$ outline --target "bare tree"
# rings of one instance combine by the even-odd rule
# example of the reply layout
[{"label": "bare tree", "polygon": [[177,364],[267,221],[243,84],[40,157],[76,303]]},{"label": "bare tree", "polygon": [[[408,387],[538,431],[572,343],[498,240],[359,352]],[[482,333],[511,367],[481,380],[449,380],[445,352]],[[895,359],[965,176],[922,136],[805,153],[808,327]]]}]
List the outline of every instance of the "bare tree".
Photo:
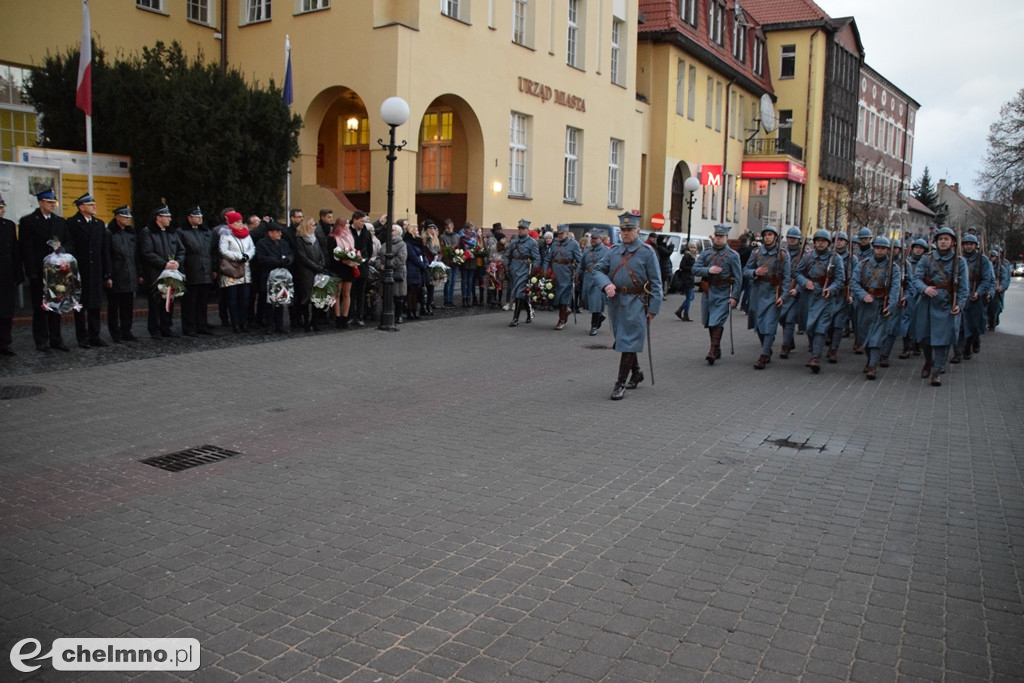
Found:
[{"label": "bare tree", "polygon": [[987,139],[988,143],[983,169],[979,174],[978,180],[983,189],[983,197],[986,202],[986,230],[992,241],[1004,242],[1009,259],[1024,252],[1024,88],[1001,108],[999,118],[991,125]]}]

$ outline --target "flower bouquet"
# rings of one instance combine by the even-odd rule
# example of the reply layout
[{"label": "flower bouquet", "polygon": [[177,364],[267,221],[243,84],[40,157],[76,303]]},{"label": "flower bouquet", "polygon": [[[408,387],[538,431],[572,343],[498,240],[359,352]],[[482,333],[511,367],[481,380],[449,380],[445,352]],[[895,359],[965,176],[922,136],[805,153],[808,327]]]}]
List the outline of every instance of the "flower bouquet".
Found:
[{"label": "flower bouquet", "polygon": [[443,262],[450,267],[460,266],[466,262],[468,252],[460,247],[456,247],[442,246],[442,251],[441,253]]},{"label": "flower bouquet", "polygon": [[282,268],[275,268],[268,273],[267,290],[267,303],[277,307],[285,306],[292,303],[294,294],[294,290],[293,277],[289,270]]},{"label": "flower bouquet", "polygon": [[349,250],[337,246],[332,253],[335,259],[344,263],[352,268],[354,277],[358,278],[360,276],[359,265],[364,262],[364,259],[359,251],[353,249]]},{"label": "flower bouquet", "polygon": [[482,244],[479,244],[471,250],[473,258],[475,258],[477,267],[483,267],[489,257],[489,250],[487,246]]},{"label": "flower bouquet", "polygon": [[312,305],[319,310],[327,310],[333,306],[337,300],[337,296],[341,282],[340,278],[324,274],[315,274],[313,281],[313,285],[310,297]]},{"label": "flower bouquet", "polygon": [[499,259],[495,258],[488,263],[487,268],[487,273],[488,289],[502,291],[503,282],[505,277],[505,267],[503,262]]},{"label": "flower bouquet", "polygon": [[543,271],[537,268],[527,282],[527,298],[533,303],[545,306],[555,298],[554,289],[554,276],[552,271]]},{"label": "flower bouquet", "polygon": [[55,313],[64,313],[81,310],[80,298],[81,290],[81,283],[76,260],[72,255],[60,251],[60,243],[56,239],[46,243],[55,251],[43,258],[43,298],[41,305],[45,310]]},{"label": "flower bouquet", "polygon": [[435,260],[434,262],[430,263],[428,267],[432,284],[438,284],[443,283],[447,280],[449,272],[451,269],[440,260]]},{"label": "flower bouquet", "polygon": [[170,313],[173,299],[183,296],[187,288],[185,282],[185,275],[177,270],[165,269],[158,277],[154,285],[155,290],[165,302],[165,310]]}]

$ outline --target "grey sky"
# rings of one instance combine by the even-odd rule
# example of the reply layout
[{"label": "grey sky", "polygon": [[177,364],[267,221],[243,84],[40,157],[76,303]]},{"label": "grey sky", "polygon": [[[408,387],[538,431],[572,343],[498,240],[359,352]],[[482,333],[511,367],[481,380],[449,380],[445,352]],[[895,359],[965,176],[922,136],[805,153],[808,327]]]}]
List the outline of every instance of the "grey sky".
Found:
[{"label": "grey sky", "polygon": [[831,17],[854,16],[869,65],[919,103],[912,173],[915,182],[927,164],[934,183],[945,177],[949,183],[959,182],[962,190],[970,197],[980,197],[981,191],[977,179],[987,147],[986,136],[1002,105],[1024,87],[1024,43],[1019,36],[1024,23],[1024,1],[1018,0],[868,0],[814,0]]}]

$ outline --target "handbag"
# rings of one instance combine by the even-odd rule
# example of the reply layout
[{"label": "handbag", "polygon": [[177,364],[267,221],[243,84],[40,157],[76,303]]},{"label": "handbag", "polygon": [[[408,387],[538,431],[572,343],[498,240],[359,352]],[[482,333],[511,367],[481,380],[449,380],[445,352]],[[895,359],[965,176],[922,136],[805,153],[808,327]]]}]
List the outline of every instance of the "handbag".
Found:
[{"label": "handbag", "polygon": [[218,269],[221,275],[234,279],[240,279],[244,277],[245,273],[244,262],[233,261],[222,256]]}]

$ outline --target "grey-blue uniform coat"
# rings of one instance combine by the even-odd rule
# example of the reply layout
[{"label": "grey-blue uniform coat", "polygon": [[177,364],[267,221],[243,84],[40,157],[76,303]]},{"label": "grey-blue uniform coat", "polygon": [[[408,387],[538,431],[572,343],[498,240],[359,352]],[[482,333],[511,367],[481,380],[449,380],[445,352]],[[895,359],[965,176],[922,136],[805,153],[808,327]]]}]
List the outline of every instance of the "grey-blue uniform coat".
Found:
[{"label": "grey-blue uniform coat", "polygon": [[[659,259],[654,249],[637,239],[631,244],[620,243],[611,247],[604,252],[593,273],[593,279],[602,291],[609,283],[614,284],[617,290],[615,296],[607,300],[615,342],[613,348],[620,352],[642,352],[644,347],[648,312],[655,314],[659,312],[663,296]],[[637,292],[646,284],[650,292],[649,297]],[[646,308],[644,302],[645,297],[648,301]],[[619,290],[629,290],[630,294]]]},{"label": "grey-blue uniform coat", "polygon": [[791,279],[788,283],[784,283],[784,287],[795,289],[797,295],[787,297],[785,302],[781,308],[779,315],[781,320],[787,323],[797,323],[800,329],[805,329],[807,313],[807,299],[804,295],[805,292],[796,281],[796,273],[803,261],[809,256],[813,249],[802,249],[799,243],[794,249],[786,248],[790,258]]},{"label": "grey-blue uniform coat", "polygon": [[[890,319],[883,316],[883,310],[889,310],[891,314],[896,310],[899,293],[900,276],[895,264],[891,262],[888,255],[879,260],[873,255],[869,258],[859,261],[854,265],[851,282],[851,291],[857,304],[855,308],[857,343],[869,348],[880,348],[884,339],[890,332]],[[871,303],[864,302],[864,297],[870,293],[874,299]]]},{"label": "grey-blue uniform coat", "polygon": [[[994,294],[995,290],[995,280],[991,262],[976,250],[970,257],[965,257],[969,279],[969,295],[962,305],[963,333],[967,337],[983,334],[987,327],[986,313],[984,300],[986,296]],[[972,301],[970,297],[976,294],[978,299]]]},{"label": "grey-blue uniform coat", "polygon": [[540,265],[540,254],[536,240],[528,236],[517,236],[510,241],[503,258],[511,286],[510,290],[512,299],[518,299],[526,296],[526,289],[533,265]]},{"label": "grey-blue uniform coat", "polygon": [[997,264],[993,264],[993,272],[996,284],[1002,291],[994,291],[987,310],[990,318],[997,317],[1004,309],[1004,295],[1010,284],[1012,272],[1010,262],[1002,260]]},{"label": "grey-blue uniform coat", "polygon": [[899,325],[895,335],[899,337],[909,337],[914,340],[914,325],[916,310],[921,294],[913,284],[913,274],[920,260],[908,254],[903,271],[905,275],[903,282],[903,297],[904,305],[899,314]]},{"label": "grey-blue uniform coat", "polygon": [[[806,300],[806,330],[809,335],[826,334],[832,322],[834,310],[844,291],[845,273],[843,259],[828,249],[820,253],[815,249],[804,255],[797,267],[795,278],[802,298]],[[814,284],[814,290],[807,290],[806,285],[809,281]],[[829,292],[829,299],[822,298],[826,288]]]},{"label": "grey-blue uniform coat", "polygon": [[832,329],[844,330],[851,317],[852,305],[846,301],[849,293],[852,268],[850,261],[852,257],[852,252],[848,245],[844,252],[835,251],[837,258],[840,259],[841,266],[844,272],[844,285],[843,289],[839,294],[839,298],[834,304],[832,320]]},{"label": "grey-blue uniform coat", "polygon": [[[964,302],[969,295],[967,269],[966,263],[963,258],[956,256],[954,249],[943,253],[936,250],[923,256],[917,265],[912,278],[913,285],[921,294],[918,304],[914,326],[918,341],[933,346],[947,346],[954,343],[959,316],[952,316],[951,311],[952,276],[954,263],[958,264],[959,272],[957,295],[958,302]],[[935,286],[938,290],[936,296],[930,297],[923,293],[928,286]]]},{"label": "grey-blue uniform coat", "polygon": [[583,251],[576,271],[587,310],[592,313],[602,313],[605,307],[606,297],[601,287],[596,282],[593,272],[604,253],[609,248],[600,241],[596,246],[592,245]]},{"label": "grey-blue uniform coat", "polygon": [[[691,269],[693,275],[702,277],[702,282],[708,282],[708,291],[702,294],[702,323],[706,328],[726,325],[730,311],[730,299],[739,297],[743,274],[740,258],[736,251],[724,245],[721,249],[715,247],[703,250],[698,256]],[[709,274],[709,268],[716,265],[722,267],[722,272],[715,275]]]},{"label": "grey-blue uniform coat", "polygon": [[555,283],[555,297],[551,303],[555,305],[568,305],[572,303],[573,281],[573,276],[582,256],[579,244],[573,239],[567,237],[556,239],[546,253],[542,267],[545,271],[550,269],[554,273]]},{"label": "grey-blue uniform coat", "polygon": [[[748,317],[748,329],[755,329],[760,335],[776,334],[779,322],[780,309],[775,306],[776,299],[782,298],[784,303],[788,296],[787,288],[791,278],[789,253],[784,248],[780,250],[778,243],[769,250],[763,243],[751,256],[744,271],[744,276],[749,278],[751,283],[750,298],[750,309]],[[756,276],[755,270],[764,265],[770,270],[766,276]]]}]

